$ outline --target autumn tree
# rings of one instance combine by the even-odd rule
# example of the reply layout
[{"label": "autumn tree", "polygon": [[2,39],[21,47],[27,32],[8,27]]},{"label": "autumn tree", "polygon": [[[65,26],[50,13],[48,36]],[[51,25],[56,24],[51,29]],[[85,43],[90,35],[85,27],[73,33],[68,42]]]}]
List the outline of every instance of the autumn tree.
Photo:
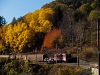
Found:
[{"label": "autumn tree", "polygon": [[43,5],[42,8],[52,8],[54,12],[55,12],[52,20],[53,25],[54,29],[55,27],[59,27],[60,23],[60,22],[62,19],[63,16],[62,13],[65,12],[63,11],[68,9],[68,6],[64,4],[58,2],[58,1],[54,1],[48,4]]},{"label": "autumn tree", "polygon": [[[18,25],[14,24],[14,26],[10,25],[8,26],[5,37],[6,41],[6,44],[9,45],[12,50],[16,52],[21,52],[27,47],[29,47],[30,48],[33,42],[33,44],[35,43],[31,40],[35,40],[31,38],[35,37],[34,36],[34,31],[32,31],[29,29],[28,28],[27,24],[25,23],[19,22]],[[31,45],[30,46],[30,44],[31,44]]]},{"label": "autumn tree", "polygon": [[4,25],[0,27],[0,53],[2,53],[6,50],[7,50],[5,39],[5,34],[7,26],[5,25]]},{"label": "autumn tree", "polygon": [[51,32],[47,33],[44,39],[44,41],[42,47],[42,48],[45,47],[49,48],[53,48],[54,42],[54,40],[58,40],[56,38],[60,36],[61,34],[61,30],[57,29],[53,29]]},{"label": "autumn tree", "polygon": [[91,4],[92,8],[95,9],[100,9],[100,0],[94,0]]},{"label": "autumn tree", "polygon": [[[41,9],[36,11],[32,13],[30,13],[26,15],[22,18],[22,20],[16,22],[18,23],[9,24],[6,31],[5,36],[6,44],[9,48],[10,47],[11,50],[15,52],[24,52],[28,51],[27,52],[32,50],[32,52],[34,48],[37,48],[35,47],[39,45],[40,47],[42,43],[41,42],[40,45],[38,40],[44,41],[43,40],[43,34],[48,32],[52,29],[52,25],[53,25],[51,21],[53,17],[54,11],[50,8],[46,8],[48,9]],[[37,45],[35,44],[39,44],[38,45]]]},{"label": "autumn tree", "polygon": [[33,30],[36,32],[47,32],[51,30],[53,25],[52,22],[54,11],[50,8],[46,8],[48,9],[41,8],[43,9],[37,10],[33,13],[30,13],[25,16],[25,19],[26,21],[32,29]]},{"label": "autumn tree", "polygon": [[84,4],[83,3],[79,9],[80,11],[86,15],[88,15],[90,12],[92,8],[90,4],[88,3]]},{"label": "autumn tree", "polygon": [[64,42],[72,44],[70,43],[73,43],[73,39],[75,41],[74,37],[76,36],[76,32],[75,25],[76,27],[74,17],[74,12],[73,11],[69,11],[65,10],[67,11],[63,12],[63,17],[61,23],[60,28],[65,39],[65,41]]},{"label": "autumn tree", "polygon": [[[2,28],[0,31],[0,39],[1,39],[5,40],[2,42],[0,44],[2,49],[3,45],[4,46],[8,47],[10,51],[11,50],[17,52],[22,52],[33,51],[33,49],[38,48],[40,49],[41,46],[46,46],[49,48],[53,48],[55,42],[57,43],[62,45],[62,43],[64,47],[66,45],[64,44],[74,45],[72,46],[76,45],[77,40],[77,36],[78,37],[82,40],[86,42],[87,45],[89,45],[92,39],[93,43],[95,41],[96,33],[96,29],[95,31],[96,25],[95,27],[95,22],[94,20],[100,16],[99,11],[97,11],[99,8],[99,0],[56,0],[52,2],[44,5],[43,6],[42,8],[33,12],[31,12],[22,17],[18,18],[17,20],[13,19],[12,23],[7,25],[7,29],[6,29],[5,33],[2,34]],[[2,25],[6,23],[7,22],[2,22],[5,20],[0,16],[0,25]],[[3,44],[3,42],[7,43],[5,44]],[[59,34],[62,33],[62,35]],[[93,36],[92,34],[93,32]],[[45,35],[46,33],[46,37]],[[58,29],[55,29],[56,28]],[[61,41],[62,40],[64,41]]]},{"label": "autumn tree", "polygon": [[97,20],[95,19],[100,18],[100,11],[92,10],[94,11],[91,11],[89,15],[88,20]]}]

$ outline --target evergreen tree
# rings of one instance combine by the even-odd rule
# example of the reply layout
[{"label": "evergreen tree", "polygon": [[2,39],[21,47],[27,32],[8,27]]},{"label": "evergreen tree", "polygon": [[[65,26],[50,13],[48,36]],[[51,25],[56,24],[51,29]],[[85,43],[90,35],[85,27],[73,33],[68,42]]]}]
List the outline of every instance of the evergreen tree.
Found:
[{"label": "evergreen tree", "polygon": [[7,23],[6,22],[6,21],[4,17],[0,16],[0,26],[1,26]]},{"label": "evergreen tree", "polygon": [[2,17],[0,15],[0,27],[2,25],[1,20],[2,22]]},{"label": "evergreen tree", "polygon": [[14,24],[16,22],[16,18],[14,16],[11,23],[12,24]]},{"label": "evergreen tree", "polygon": [[18,18],[17,21],[19,22],[20,21],[24,21],[22,16]]}]

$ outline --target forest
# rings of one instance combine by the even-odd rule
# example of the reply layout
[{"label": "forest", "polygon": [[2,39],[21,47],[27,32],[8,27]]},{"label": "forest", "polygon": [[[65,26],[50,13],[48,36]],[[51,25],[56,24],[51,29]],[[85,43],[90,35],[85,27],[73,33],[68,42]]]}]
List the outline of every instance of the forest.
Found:
[{"label": "forest", "polygon": [[[0,55],[3,54],[7,55],[8,54],[12,54],[12,55],[20,53],[24,54],[24,53],[28,54],[29,53],[41,53],[45,54],[47,52],[50,54],[54,54],[58,52],[65,52],[73,55],[77,53],[78,50],[79,52],[79,59],[89,62],[94,62],[98,61],[98,55],[97,50],[98,42],[100,43],[97,39],[98,36],[96,35],[98,34],[97,29],[98,26],[96,25],[100,25],[100,0],[55,0],[42,6],[41,9],[36,10],[32,12],[30,12],[23,16],[16,19],[15,17],[13,18],[11,23],[7,24],[6,19],[4,16],[0,16]],[[83,69],[82,67],[63,65],[61,63],[55,64],[41,64],[41,61],[40,63],[31,61],[30,60],[16,59],[11,59],[7,58],[4,59],[0,58],[0,75],[90,75],[91,71],[90,69]]]},{"label": "forest", "polygon": [[100,22],[100,0],[56,0],[54,1],[49,3],[42,6],[41,9],[29,13],[24,16],[20,17],[17,20],[15,17],[13,18],[11,23],[7,24],[6,23],[5,19],[1,16],[0,17],[0,54],[4,54],[11,53],[16,52],[14,53],[32,52],[36,50],[37,48],[38,52],[43,52],[45,48],[49,50],[54,49],[55,51],[56,47],[56,46],[60,49],[66,49],[64,48],[71,50],[68,52],[72,53],[71,52],[73,53],[76,47],[79,47],[83,49],[81,53],[86,54],[86,57],[90,57],[95,54],[96,56],[97,44],[97,22]]}]

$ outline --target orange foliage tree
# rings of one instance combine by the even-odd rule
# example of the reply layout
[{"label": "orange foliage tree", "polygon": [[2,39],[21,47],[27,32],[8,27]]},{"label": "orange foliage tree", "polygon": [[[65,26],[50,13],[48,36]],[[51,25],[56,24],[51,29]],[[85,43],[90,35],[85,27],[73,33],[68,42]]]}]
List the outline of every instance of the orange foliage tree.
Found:
[{"label": "orange foliage tree", "polygon": [[44,41],[42,47],[42,48],[47,47],[48,48],[52,48],[53,44],[55,39],[61,35],[61,30],[59,29],[53,29],[51,32],[47,33],[44,39]]}]

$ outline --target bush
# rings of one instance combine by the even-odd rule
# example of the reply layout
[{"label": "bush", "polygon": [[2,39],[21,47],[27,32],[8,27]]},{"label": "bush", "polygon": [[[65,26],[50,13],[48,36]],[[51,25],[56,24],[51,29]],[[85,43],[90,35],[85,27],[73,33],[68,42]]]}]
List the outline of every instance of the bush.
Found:
[{"label": "bush", "polygon": [[3,66],[2,70],[0,70],[2,73],[0,73],[2,75],[79,75],[77,74],[83,70],[83,69],[79,67],[75,67],[59,64],[50,65],[52,64],[48,65],[50,64],[42,64],[44,65],[41,64],[30,62],[26,60],[25,61],[20,59],[21,60],[11,60],[11,62],[9,62],[4,65]]},{"label": "bush", "polygon": [[[97,54],[96,51],[91,48],[86,48],[88,49],[84,50],[81,52],[81,56],[80,57],[84,60],[88,61],[92,61],[96,60],[93,58],[97,58]],[[94,60],[93,60],[93,59],[94,59]]]}]

